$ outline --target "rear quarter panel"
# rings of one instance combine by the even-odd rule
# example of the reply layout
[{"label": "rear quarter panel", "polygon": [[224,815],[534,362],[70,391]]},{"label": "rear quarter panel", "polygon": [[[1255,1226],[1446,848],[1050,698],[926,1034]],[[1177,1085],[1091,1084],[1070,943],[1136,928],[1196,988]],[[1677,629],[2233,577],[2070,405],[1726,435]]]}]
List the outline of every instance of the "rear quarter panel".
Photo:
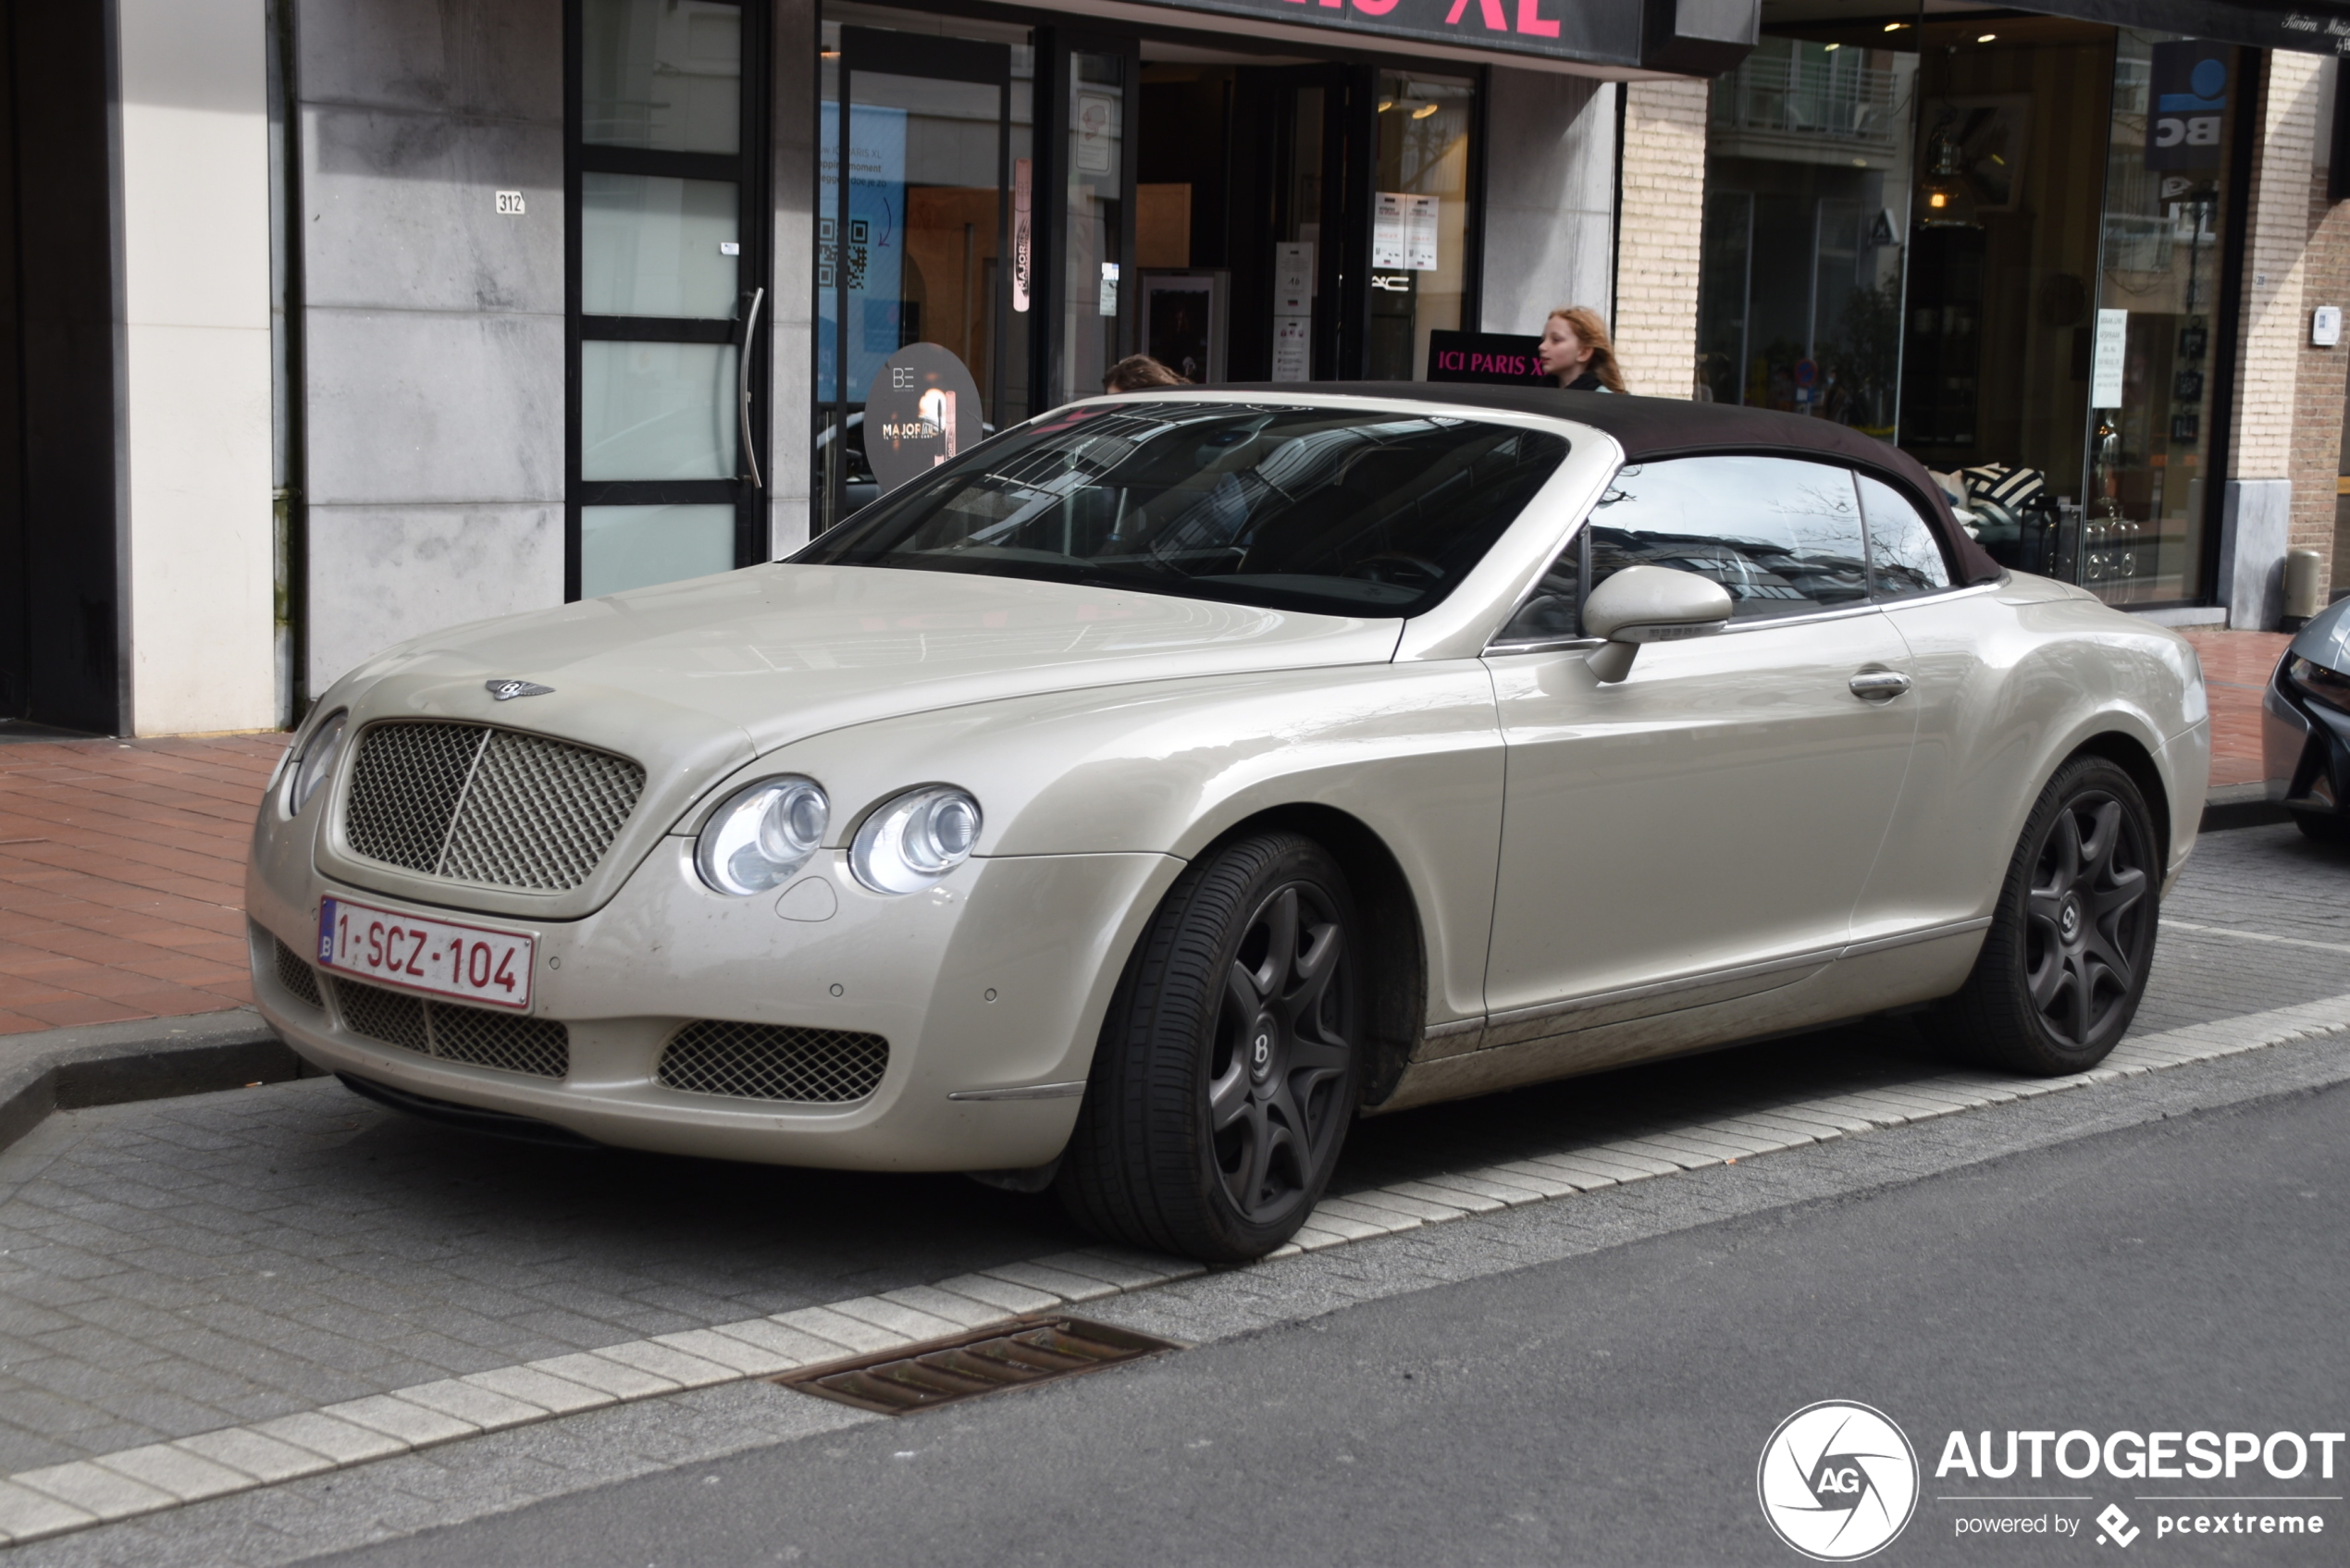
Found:
[{"label": "rear quarter panel", "polygon": [[2192,845],[2208,775],[2208,722],[2200,670],[2190,644],[2165,627],[2116,611],[2076,588],[2020,575],[1998,588],[1888,607],[1888,614],[1911,648],[1923,711],[1909,778],[1855,922],[1855,941],[1989,915],[2028,814],[2047,781],[2068,757],[2102,735],[2124,735],[2153,759],[2163,798],[2153,803],[2167,824],[2166,870],[2174,870]]}]

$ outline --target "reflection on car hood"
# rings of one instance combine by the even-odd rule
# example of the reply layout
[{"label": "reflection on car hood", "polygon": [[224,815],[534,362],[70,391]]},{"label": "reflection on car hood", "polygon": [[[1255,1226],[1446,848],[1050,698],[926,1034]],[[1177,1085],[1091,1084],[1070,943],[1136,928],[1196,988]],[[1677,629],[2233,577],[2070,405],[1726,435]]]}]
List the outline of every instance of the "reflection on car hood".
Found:
[{"label": "reflection on car hood", "polygon": [[757,751],[850,723],[966,703],[1095,685],[1385,661],[1392,656],[1403,622],[1305,613],[1039,581],[914,570],[772,564],[462,627],[409,645],[364,672],[368,677],[391,676],[410,691],[445,680],[470,698],[484,680],[519,678],[553,688],[554,695],[497,705],[497,719],[562,734],[591,705],[607,710],[584,727],[610,735],[617,709],[646,705],[699,711],[748,735]]},{"label": "reflection on car hood", "polygon": [[2350,673],[2350,599],[2338,600],[2311,619],[2294,636],[2289,651],[2338,673]]}]

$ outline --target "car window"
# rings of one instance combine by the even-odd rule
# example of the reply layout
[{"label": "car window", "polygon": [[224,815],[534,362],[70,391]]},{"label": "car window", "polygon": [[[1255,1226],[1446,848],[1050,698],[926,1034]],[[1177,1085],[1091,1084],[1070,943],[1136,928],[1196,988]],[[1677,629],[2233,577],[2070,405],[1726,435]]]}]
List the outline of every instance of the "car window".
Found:
[{"label": "car window", "polygon": [[1580,635],[1580,586],[1582,543],[1580,529],[1554,560],[1494,640],[1503,643],[1544,642],[1575,638]]},{"label": "car window", "polygon": [[1937,591],[1950,586],[1950,574],[1935,531],[1909,500],[1892,487],[1870,475],[1857,476],[1870,549],[1870,569],[1872,595],[1878,599],[1896,599]]},{"label": "car window", "polygon": [[1804,613],[1866,601],[1867,588],[1861,523],[1849,468],[1780,458],[1722,455],[1684,458],[1627,465],[1620,471],[1592,512],[1589,592],[1627,564],[1650,564],[1695,573],[1721,584],[1732,597],[1734,621]]},{"label": "car window", "polygon": [[1412,616],[1430,609],[1460,583],[1568,454],[1565,437],[1467,418],[1392,411],[1141,400],[1065,411],[1006,434],[884,498],[790,558],[797,562],[952,571],[1066,581],[1347,615]]}]

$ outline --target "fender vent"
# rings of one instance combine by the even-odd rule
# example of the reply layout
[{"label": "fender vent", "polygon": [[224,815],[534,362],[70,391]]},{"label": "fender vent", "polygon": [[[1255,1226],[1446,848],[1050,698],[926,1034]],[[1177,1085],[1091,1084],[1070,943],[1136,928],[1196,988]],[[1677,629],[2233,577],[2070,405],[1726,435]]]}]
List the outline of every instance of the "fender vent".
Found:
[{"label": "fender vent", "polygon": [[1068,1316],[1052,1316],[881,1353],[845,1364],[835,1363],[785,1374],[773,1379],[778,1384],[869,1411],[896,1415],[1008,1388],[1028,1386],[1183,1348],[1171,1341]]}]

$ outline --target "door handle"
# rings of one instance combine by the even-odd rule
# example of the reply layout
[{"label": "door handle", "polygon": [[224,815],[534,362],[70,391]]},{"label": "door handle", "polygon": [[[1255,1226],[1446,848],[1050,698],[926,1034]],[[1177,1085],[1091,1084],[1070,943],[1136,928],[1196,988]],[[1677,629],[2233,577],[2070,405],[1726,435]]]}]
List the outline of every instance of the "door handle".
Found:
[{"label": "door handle", "polygon": [[1864,701],[1885,702],[1906,693],[1912,684],[1909,676],[1897,671],[1884,670],[1866,670],[1853,674],[1849,683],[1849,691]]},{"label": "door handle", "polygon": [[756,460],[752,430],[750,373],[754,337],[764,291],[761,287],[753,290],[751,302],[745,317],[738,356],[738,414],[743,460],[749,469],[748,481],[756,488],[764,488]]}]

